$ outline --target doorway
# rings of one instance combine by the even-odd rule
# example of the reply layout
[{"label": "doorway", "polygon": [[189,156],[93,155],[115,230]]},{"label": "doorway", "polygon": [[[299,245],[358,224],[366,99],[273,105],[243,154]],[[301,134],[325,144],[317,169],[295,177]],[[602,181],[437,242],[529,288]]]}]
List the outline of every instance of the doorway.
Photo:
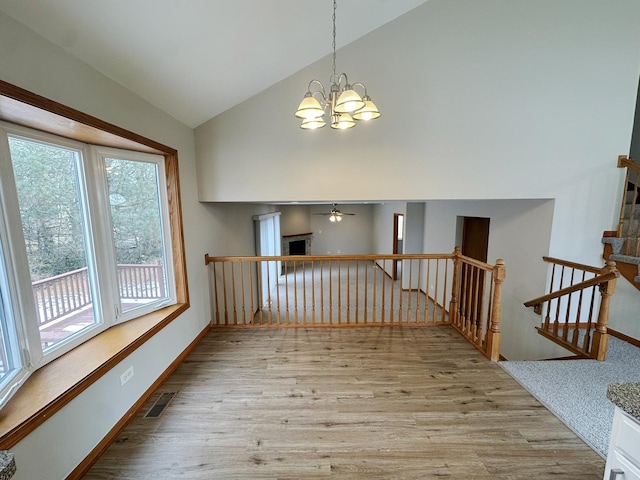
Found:
[{"label": "doorway", "polygon": [[[394,213],[393,230],[393,248],[392,252],[394,255],[403,253],[403,243],[404,221],[404,214]],[[399,274],[401,274],[401,262],[402,261],[398,260],[393,261],[392,274],[392,280],[394,281],[398,279]]]},{"label": "doorway", "polygon": [[[463,264],[461,274],[461,307],[471,321],[477,324],[481,319],[484,295],[485,271],[465,264]],[[490,219],[479,217],[462,217],[461,253],[466,256],[486,263],[488,255],[489,235]]]},{"label": "doorway", "polygon": [[462,239],[461,246],[462,254],[475,259],[486,263],[487,261],[489,238],[489,233],[490,219],[479,217],[462,217]]}]

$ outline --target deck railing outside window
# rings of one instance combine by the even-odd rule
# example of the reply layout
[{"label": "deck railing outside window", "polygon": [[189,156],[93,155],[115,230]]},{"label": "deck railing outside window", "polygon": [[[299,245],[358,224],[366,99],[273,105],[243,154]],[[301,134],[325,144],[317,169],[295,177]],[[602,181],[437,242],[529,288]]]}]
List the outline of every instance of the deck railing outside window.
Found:
[{"label": "deck railing outside window", "polygon": [[[43,327],[53,322],[83,309],[93,302],[89,284],[87,267],[38,281],[32,284],[39,325]],[[164,298],[166,294],[163,265],[160,263],[144,265],[118,265],[117,271],[120,278],[120,299],[139,300]]]}]

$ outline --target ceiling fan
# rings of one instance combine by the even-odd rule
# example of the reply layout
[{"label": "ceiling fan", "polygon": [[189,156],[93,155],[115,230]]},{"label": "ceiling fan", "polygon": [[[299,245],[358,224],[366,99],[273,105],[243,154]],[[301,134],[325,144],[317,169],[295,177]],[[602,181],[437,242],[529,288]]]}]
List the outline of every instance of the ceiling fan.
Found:
[{"label": "ceiling fan", "polygon": [[314,213],[314,215],[320,215],[329,216],[329,220],[332,222],[340,222],[343,216],[347,215],[352,216],[356,214],[352,213],[342,212],[337,208],[337,204],[334,203],[330,212],[324,212]]}]

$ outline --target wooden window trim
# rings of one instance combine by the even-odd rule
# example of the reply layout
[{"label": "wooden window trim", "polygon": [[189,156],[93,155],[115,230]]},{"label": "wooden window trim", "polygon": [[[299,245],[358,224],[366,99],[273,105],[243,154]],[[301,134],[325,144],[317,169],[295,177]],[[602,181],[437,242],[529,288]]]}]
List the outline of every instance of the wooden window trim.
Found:
[{"label": "wooden window trim", "polygon": [[165,164],[177,299],[177,303],[133,320],[112,327],[34,372],[31,376],[0,412],[0,450],[9,449],[94,383],[168,324],[189,308],[189,297],[186,272],[177,151],[174,149],[8,83],[0,80],[0,119],[9,122],[92,144],[164,155]]}]

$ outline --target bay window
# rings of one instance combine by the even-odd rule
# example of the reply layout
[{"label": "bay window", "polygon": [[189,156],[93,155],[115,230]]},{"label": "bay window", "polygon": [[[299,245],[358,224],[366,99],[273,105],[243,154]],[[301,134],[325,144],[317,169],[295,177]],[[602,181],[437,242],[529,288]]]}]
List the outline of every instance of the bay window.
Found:
[{"label": "bay window", "polygon": [[176,302],[164,156],[91,145],[0,122],[0,201],[0,319],[0,405],[8,400],[28,374],[113,325],[135,318]]}]

